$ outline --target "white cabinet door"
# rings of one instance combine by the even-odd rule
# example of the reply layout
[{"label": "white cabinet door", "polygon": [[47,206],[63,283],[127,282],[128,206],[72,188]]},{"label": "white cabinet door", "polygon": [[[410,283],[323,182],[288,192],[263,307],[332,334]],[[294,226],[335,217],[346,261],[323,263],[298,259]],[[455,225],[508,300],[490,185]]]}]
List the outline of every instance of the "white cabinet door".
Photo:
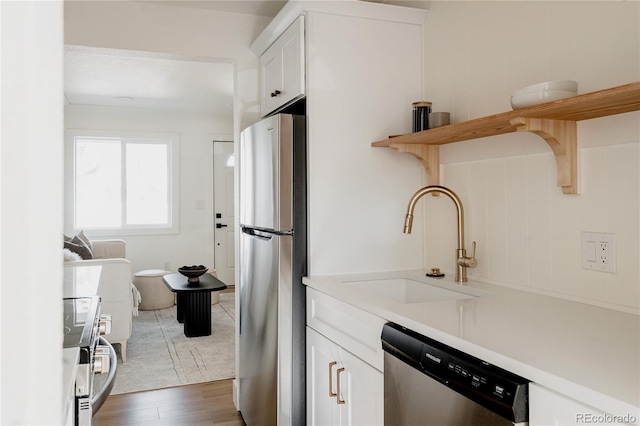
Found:
[{"label": "white cabinet door", "polygon": [[311,426],[328,425],[339,425],[343,426],[360,425],[366,426],[382,425],[384,421],[383,412],[383,374],[362,360],[309,327],[307,328],[307,424]]},{"label": "white cabinet door", "polygon": [[306,352],[307,362],[307,426],[319,426],[339,424],[339,410],[336,397],[337,383],[332,379],[336,376],[337,364],[339,357],[339,346],[324,337],[311,328],[307,327],[307,348]]},{"label": "white cabinet door", "polygon": [[280,49],[282,58],[282,91],[280,103],[282,105],[296,98],[305,93],[305,76],[304,69],[305,65],[304,44],[304,17],[300,16],[283,35]]},{"label": "white cabinet door", "polygon": [[261,115],[264,116],[299,97],[305,93],[304,54],[304,16],[300,16],[274,43],[260,58],[260,63],[262,79],[261,90]]},{"label": "white cabinet door", "polygon": [[364,426],[383,425],[384,421],[384,382],[383,373],[377,370],[356,356],[341,348],[340,359],[343,370],[337,380],[340,385],[341,397],[345,402],[341,407],[339,425],[360,425]]},{"label": "white cabinet door", "polygon": [[277,107],[280,98],[278,96],[282,86],[282,57],[279,50],[275,46],[266,52],[260,59],[261,74],[262,78],[261,87],[262,92],[261,99],[261,115],[263,116]]}]

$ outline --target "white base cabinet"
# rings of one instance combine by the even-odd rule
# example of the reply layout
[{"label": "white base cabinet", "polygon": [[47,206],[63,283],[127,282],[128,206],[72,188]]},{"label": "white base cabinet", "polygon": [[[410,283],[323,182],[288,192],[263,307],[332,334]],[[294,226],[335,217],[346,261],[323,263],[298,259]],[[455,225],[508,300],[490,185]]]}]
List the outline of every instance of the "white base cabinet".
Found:
[{"label": "white base cabinet", "polygon": [[384,421],[383,412],[383,388],[384,384],[383,373],[379,371],[309,327],[307,327],[307,417],[309,426],[324,425],[382,425]]},{"label": "white base cabinet", "polygon": [[385,320],[311,288],[307,288],[307,330],[306,334],[307,396],[307,426],[332,425],[364,425],[369,426],[384,425],[384,397],[383,354],[381,340],[381,332]]}]

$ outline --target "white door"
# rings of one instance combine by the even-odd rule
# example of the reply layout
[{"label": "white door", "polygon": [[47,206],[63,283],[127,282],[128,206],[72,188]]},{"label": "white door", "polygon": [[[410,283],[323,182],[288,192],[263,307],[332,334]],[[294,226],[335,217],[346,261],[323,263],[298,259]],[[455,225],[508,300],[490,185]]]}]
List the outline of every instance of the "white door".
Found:
[{"label": "white door", "polygon": [[215,267],[218,279],[228,285],[235,285],[234,228],[234,161],[233,152],[234,146],[233,142],[221,142],[215,141],[214,146],[214,243],[214,257]]}]

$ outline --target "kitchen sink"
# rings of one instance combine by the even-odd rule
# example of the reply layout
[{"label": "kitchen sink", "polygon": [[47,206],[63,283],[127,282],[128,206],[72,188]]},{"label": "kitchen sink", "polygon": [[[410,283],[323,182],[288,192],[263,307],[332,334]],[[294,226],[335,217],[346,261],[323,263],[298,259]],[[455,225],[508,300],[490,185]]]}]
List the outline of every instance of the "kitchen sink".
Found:
[{"label": "kitchen sink", "polygon": [[369,280],[351,281],[345,281],[343,284],[363,290],[369,293],[373,293],[383,298],[406,304],[431,302],[441,300],[460,299],[473,298],[478,296],[464,292],[451,290],[437,286],[414,280],[405,278],[394,278],[390,279]]}]

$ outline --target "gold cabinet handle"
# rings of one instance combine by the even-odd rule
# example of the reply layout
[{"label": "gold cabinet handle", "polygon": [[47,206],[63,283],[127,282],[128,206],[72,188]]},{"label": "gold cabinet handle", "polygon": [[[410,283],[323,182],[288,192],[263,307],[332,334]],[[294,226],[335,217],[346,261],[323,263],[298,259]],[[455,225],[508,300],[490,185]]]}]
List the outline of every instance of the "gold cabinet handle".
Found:
[{"label": "gold cabinet handle", "polygon": [[332,368],[338,363],[335,361],[330,363],[329,364],[329,396],[332,397],[337,397],[338,394],[334,392],[333,391]]},{"label": "gold cabinet handle", "polygon": [[345,400],[341,399],[341,394],[340,385],[341,381],[340,378],[340,374],[346,369],[344,368],[340,368],[338,369],[337,370],[337,404],[345,404]]}]

